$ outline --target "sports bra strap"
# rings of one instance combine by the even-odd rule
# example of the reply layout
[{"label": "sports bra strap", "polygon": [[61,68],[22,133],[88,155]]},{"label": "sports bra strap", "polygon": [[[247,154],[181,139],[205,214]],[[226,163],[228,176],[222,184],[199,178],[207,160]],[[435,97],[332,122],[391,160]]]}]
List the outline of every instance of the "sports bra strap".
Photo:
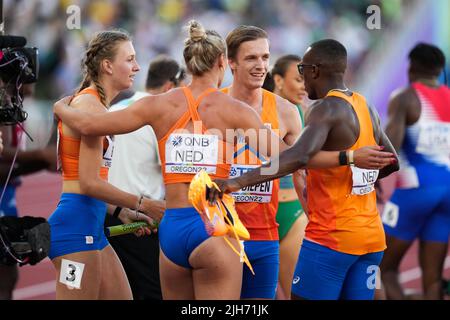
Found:
[{"label": "sports bra strap", "polygon": [[194,98],[191,91],[188,87],[182,87],[183,91],[187,99],[189,112],[193,121],[201,121],[200,117],[198,113],[198,107],[204,97],[213,92],[217,91],[217,89],[215,88],[210,88],[206,90],[199,95],[197,99]]}]

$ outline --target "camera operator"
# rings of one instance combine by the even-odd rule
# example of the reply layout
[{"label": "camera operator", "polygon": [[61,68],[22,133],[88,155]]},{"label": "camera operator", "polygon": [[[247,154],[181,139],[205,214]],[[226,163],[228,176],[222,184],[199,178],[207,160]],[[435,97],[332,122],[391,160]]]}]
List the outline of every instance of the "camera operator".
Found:
[{"label": "camera operator", "polygon": [[[48,251],[47,238],[49,238],[49,232],[39,219],[46,219],[29,217],[17,218],[16,191],[19,185],[21,176],[39,171],[43,169],[56,170],[56,137],[54,133],[48,147],[38,150],[23,151],[26,136],[22,123],[26,120],[27,114],[23,109],[22,100],[33,93],[33,83],[37,82],[38,68],[38,49],[25,47],[26,39],[22,37],[12,36],[3,36],[3,30],[0,30],[0,131],[2,140],[0,162],[0,233],[1,237],[0,252],[0,300],[12,298],[12,293],[18,278],[18,270],[16,262],[22,265],[27,263],[34,264],[43,259]],[[40,223],[42,228],[35,228]],[[0,23],[3,17],[0,13]]]},{"label": "camera operator", "polygon": [[[0,217],[5,216],[11,216],[18,217],[16,202],[16,191],[20,184],[20,177],[29,174],[37,172],[44,169],[56,171],[56,133],[55,129],[46,148],[34,150],[23,150],[26,136],[23,133],[19,125],[12,126],[4,126],[0,129],[2,133],[3,141],[3,152],[0,161],[0,175],[2,191],[9,172],[9,170],[17,148],[19,148],[16,159],[11,178],[7,186],[2,200],[0,204]],[[0,265],[0,300],[8,300],[12,298],[12,293],[17,282],[18,278],[18,269],[17,265],[7,266]],[[23,86],[24,92],[24,98],[32,94],[32,85],[28,84]]]}]

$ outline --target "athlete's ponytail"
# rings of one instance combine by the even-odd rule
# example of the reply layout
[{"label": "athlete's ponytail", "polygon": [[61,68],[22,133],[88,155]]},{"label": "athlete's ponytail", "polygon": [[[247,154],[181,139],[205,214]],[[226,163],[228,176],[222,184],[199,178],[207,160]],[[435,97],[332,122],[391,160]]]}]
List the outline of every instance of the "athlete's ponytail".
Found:
[{"label": "athlete's ponytail", "polygon": [[185,41],[185,46],[183,52],[186,66],[188,70],[192,75],[199,76],[212,69],[218,58],[222,54],[226,55],[226,45],[223,39],[217,32],[210,30],[205,30],[201,24],[198,21],[192,20],[188,23],[187,28],[189,37]]}]

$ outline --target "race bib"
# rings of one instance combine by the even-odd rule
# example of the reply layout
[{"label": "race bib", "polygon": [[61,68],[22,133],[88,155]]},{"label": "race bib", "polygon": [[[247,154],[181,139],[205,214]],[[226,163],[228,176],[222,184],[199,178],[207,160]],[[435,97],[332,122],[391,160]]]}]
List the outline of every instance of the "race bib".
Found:
[{"label": "race bib", "polygon": [[61,264],[60,274],[59,281],[64,284],[65,284],[71,289],[75,288],[80,289],[81,287],[81,282],[85,266],[84,263],[75,262],[70,260],[62,259]]},{"label": "race bib", "polygon": [[112,159],[114,147],[114,140],[113,136],[105,136],[105,137],[106,142],[104,142],[103,157],[103,167],[105,167],[110,168],[112,164]]},{"label": "race bib", "polygon": [[399,214],[399,207],[395,204],[391,202],[387,202],[383,210],[382,217],[382,222],[386,225],[391,226],[389,227],[395,228],[398,222]]},{"label": "race bib", "polygon": [[428,123],[421,124],[419,136],[417,145],[416,152],[424,154],[450,154],[450,123],[434,122],[426,122]]},{"label": "race bib", "polygon": [[165,154],[166,163],[165,168],[165,173],[176,173],[195,174],[203,169],[209,174],[215,174],[218,161],[219,141],[217,135],[189,134],[184,133],[176,134],[175,133],[170,135],[166,143]]},{"label": "race bib", "polygon": [[353,165],[351,166],[352,174],[352,194],[359,195],[365,195],[375,190],[374,185],[378,177],[379,170],[374,170],[362,169]]},{"label": "race bib", "polygon": [[[273,181],[269,181],[263,183],[247,187],[240,190],[232,193],[235,202],[248,202],[267,203],[271,201],[272,192],[273,186]],[[243,165],[233,164],[230,171],[230,178],[238,177],[251,170],[255,168],[259,167],[259,165]]]}]

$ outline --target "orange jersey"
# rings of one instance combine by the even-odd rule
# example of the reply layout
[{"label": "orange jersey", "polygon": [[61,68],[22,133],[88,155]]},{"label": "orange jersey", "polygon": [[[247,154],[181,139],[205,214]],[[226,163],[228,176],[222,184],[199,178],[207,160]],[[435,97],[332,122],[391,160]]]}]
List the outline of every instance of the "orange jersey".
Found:
[{"label": "orange jersey", "polygon": [[[188,109],[173,126],[169,130],[163,138],[158,141],[158,145],[163,171],[162,169],[163,179],[165,184],[181,183],[189,183],[193,178],[196,173],[203,169],[209,174],[211,178],[228,178],[231,165],[226,163],[226,153],[227,143],[219,139],[218,135],[205,134],[206,128],[204,127],[199,115],[197,109],[202,99],[208,94],[218,89],[209,89],[204,92],[195,100],[189,88],[183,87],[182,89],[188,103]],[[185,127],[191,120],[194,124],[194,132],[187,132]],[[200,124],[200,130],[197,130],[197,124]],[[233,147],[228,144],[228,148]]]},{"label": "orange jersey", "polygon": [[[339,252],[357,255],[382,251],[386,248],[384,229],[376,205],[376,194],[374,190],[374,184],[378,175],[378,170],[368,170],[360,169],[354,166],[341,166],[336,168],[326,169],[307,169],[307,201],[309,222],[306,229],[305,238]],[[370,112],[364,97],[354,92],[350,98],[340,91],[330,91],[327,95],[341,98],[351,104],[358,118],[360,130],[359,136],[355,144],[348,150],[355,150],[361,147],[377,144],[374,137]]]},{"label": "orange jersey", "polygon": [[[60,120],[58,124],[58,167],[62,169],[62,174],[63,180],[79,180],[79,161],[80,139],[64,135],[62,123]],[[108,171],[111,163],[113,148],[113,138],[108,136],[104,138],[103,151],[103,164],[100,170],[100,177],[104,180],[108,180]],[[86,88],[75,95],[90,94],[96,96],[100,102],[100,96],[96,90],[90,88]]]},{"label": "orange jersey", "polygon": [[[278,208],[278,203],[279,179],[273,181],[267,182],[253,186],[247,187],[233,194],[236,204],[236,209],[239,216],[245,226],[249,231],[251,240],[279,240],[278,225],[276,221],[276,215]],[[230,177],[236,177],[260,165],[265,159],[254,151],[241,139],[236,146],[233,165],[230,173]],[[263,89],[263,98],[261,118],[262,122],[276,132],[279,128],[279,121],[275,94]],[[229,92],[228,87],[220,90],[225,93]]]}]

